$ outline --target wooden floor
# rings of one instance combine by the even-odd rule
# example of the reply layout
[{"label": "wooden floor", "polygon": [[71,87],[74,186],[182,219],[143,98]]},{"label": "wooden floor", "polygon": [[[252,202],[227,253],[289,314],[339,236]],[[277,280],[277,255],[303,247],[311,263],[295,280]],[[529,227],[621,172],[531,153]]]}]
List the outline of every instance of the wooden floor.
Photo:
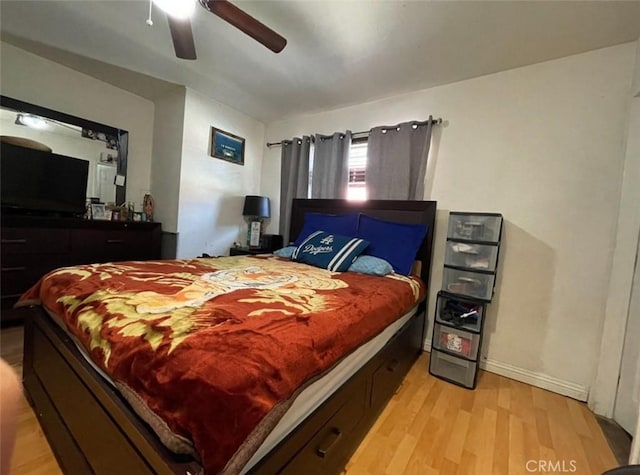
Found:
[{"label": "wooden floor", "polygon": [[[419,475],[450,474],[508,475],[538,473],[568,473],[600,475],[604,471],[618,465],[594,416],[583,403],[490,373],[481,372],[477,389],[471,392],[430,376],[427,371],[428,354],[424,354],[417,362],[400,388],[346,467],[346,475],[413,474]],[[23,399],[19,420],[17,439],[10,475],[60,474],[60,470],[31,408]],[[1,330],[1,356],[21,373],[22,342],[22,327]]]}]

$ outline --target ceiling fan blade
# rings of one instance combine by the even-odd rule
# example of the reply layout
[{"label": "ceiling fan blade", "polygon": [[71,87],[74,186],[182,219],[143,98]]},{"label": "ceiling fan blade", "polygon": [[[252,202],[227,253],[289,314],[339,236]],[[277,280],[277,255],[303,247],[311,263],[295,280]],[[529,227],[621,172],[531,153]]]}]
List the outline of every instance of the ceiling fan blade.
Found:
[{"label": "ceiling fan blade", "polygon": [[208,10],[242,31],[274,52],[279,53],[287,45],[287,40],[283,37],[228,1],[226,0],[201,0],[201,2]]},{"label": "ceiling fan blade", "polygon": [[194,60],[196,59],[196,53],[190,19],[178,19],[167,16],[176,56],[181,59]]}]

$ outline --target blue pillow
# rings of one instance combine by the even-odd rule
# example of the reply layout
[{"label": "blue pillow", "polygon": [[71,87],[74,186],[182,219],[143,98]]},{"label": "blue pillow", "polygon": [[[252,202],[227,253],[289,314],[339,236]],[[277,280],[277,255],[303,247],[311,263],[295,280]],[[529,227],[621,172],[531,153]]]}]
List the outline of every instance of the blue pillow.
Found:
[{"label": "blue pillow", "polygon": [[305,213],[303,227],[300,233],[294,243],[295,246],[299,246],[310,234],[320,230],[330,233],[346,236],[356,236],[358,224],[359,213],[356,212],[347,214],[337,215],[317,213]]},{"label": "blue pillow", "polygon": [[392,265],[395,272],[405,275],[409,275],[419,249],[427,231],[427,226],[420,224],[409,224],[386,221],[362,214],[360,218],[357,236],[370,242],[365,254],[377,257],[386,260]]},{"label": "blue pillow", "polygon": [[348,271],[361,273],[370,275],[383,276],[387,275],[393,272],[393,268],[390,263],[383,259],[367,255],[360,255],[348,269]]},{"label": "blue pillow", "polygon": [[369,244],[367,241],[358,238],[329,233],[322,231],[317,231],[308,236],[296,249],[291,256],[293,260],[336,272],[341,272],[346,271],[353,262]]},{"label": "blue pillow", "polygon": [[[383,276],[387,275],[393,272],[393,268],[390,263],[382,259],[373,256],[365,255],[359,255],[347,270],[351,272],[356,272],[370,275]],[[274,250],[274,255],[282,258],[291,259],[293,252],[298,248],[295,246],[288,246],[275,251]]]},{"label": "blue pillow", "polygon": [[290,259],[292,255],[296,248],[296,246],[287,246],[285,247],[277,250],[273,252],[273,254],[279,257]]}]

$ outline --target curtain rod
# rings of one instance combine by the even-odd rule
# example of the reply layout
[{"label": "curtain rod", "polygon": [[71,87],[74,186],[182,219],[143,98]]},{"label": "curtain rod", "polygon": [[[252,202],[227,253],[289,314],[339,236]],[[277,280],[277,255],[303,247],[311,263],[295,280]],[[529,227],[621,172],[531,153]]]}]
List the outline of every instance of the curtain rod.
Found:
[{"label": "curtain rod", "polygon": [[[361,131],[352,133],[352,139],[355,136],[360,136],[356,138],[368,137],[371,131]],[[270,148],[278,146],[282,146],[283,142],[284,143],[289,141],[286,140],[278,142],[267,142],[266,145],[269,149]],[[441,125],[443,121],[442,117],[437,119],[432,119],[431,121],[433,125]],[[429,123],[429,120],[419,122],[415,122],[416,125],[425,125]],[[395,126],[382,126],[388,128],[392,128]]]}]

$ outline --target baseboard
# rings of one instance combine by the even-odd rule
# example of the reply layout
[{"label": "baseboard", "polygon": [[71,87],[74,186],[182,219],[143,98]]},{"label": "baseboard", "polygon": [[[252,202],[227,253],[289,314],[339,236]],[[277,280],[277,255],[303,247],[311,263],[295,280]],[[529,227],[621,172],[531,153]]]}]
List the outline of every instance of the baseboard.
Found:
[{"label": "baseboard", "polygon": [[430,353],[431,351],[431,340],[427,340],[424,342],[423,349],[423,350]]},{"label": "baseboard", "polygon": [[[586,401],[588,394],[588,388],[577,384],[547,375],[514,366],[510,364],[489,359],[485,359],[479,363],[481,369],[512,379],[563,395],[567,396],[580,401]],[[424,342],[423,349],[429,353],[431,350],[431,339]]]}]

